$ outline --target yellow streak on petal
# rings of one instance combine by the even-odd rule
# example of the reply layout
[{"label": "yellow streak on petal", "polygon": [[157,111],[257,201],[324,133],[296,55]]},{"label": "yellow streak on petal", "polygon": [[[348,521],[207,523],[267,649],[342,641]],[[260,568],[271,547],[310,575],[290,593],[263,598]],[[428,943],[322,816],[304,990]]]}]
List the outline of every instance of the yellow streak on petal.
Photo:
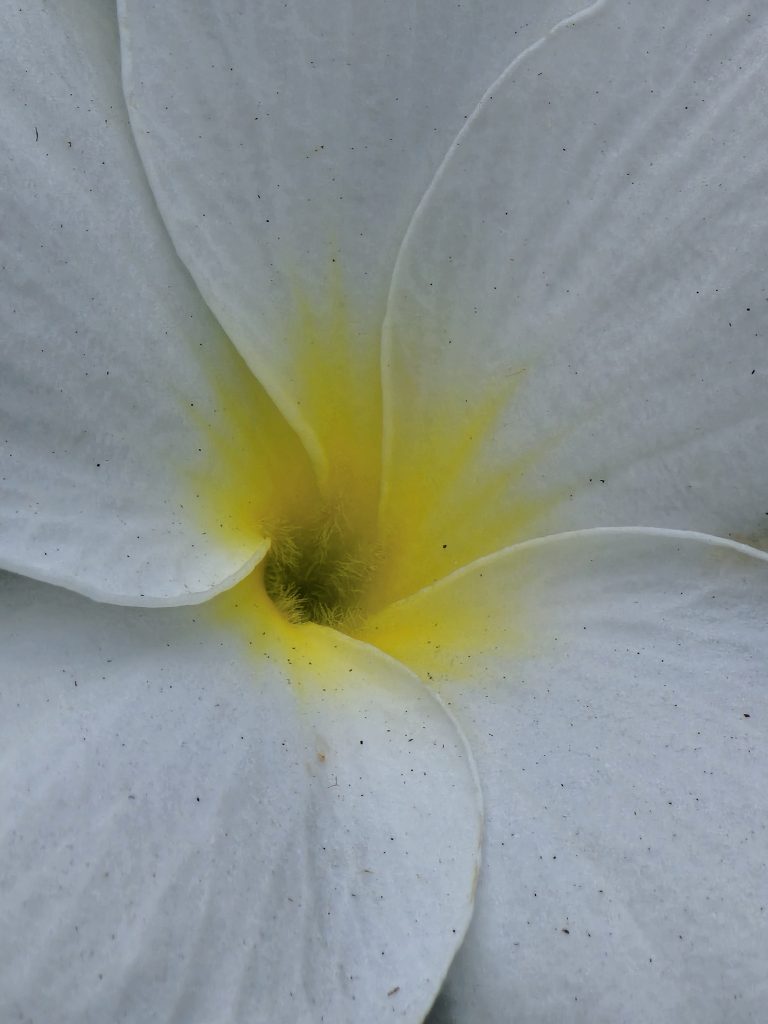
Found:
[{"label": "yellow streak on petal", "polygon": [[514,401],[516,390],[524,380],[525,371],[518,371],[495,381],[489,380],[484,394],[470,401],[463,396],[463,381],[454,381],[452,393],[445,395],[442,406],[421,418],[417,409],[410,412],[403,436],[413,443],[398,445],[381,508],[381,536],[384,553],[382,577],[377,582],[375,610],[425,587],[478,558],[510,545],[528,535],[534,520],[553,504],[555,495],[532,498],[521,492],[519,483],[540,454],[536,449],[516,458],[499,459],[499,452],[509,452],[510,446],[497,440],[507,430],[504,421]]},{"label": "yellow streak on petal", "polygon": [[306,505],[319,502],[312,468],[301,443],[264,390],[232,347],[229,357],[207,367],[211,398],[206,407],[197,406],[187,411],[202,438],[198,461],[182,470],[183,486],[188,496],[185,505],[195,521],[214,542],[231,550],[256,549],[270,534],[270,525],[275,518],[292,518]]},{"label": "yellow streak on petal", "polygon": [[355,533],[373,539],[379,499],[381,474],[381,388],[379,358],[379,327],[371,325],[350,306],[345,293],[338,263],[331,262],[322,305],[310,297],[296,284],[293,289],[294,298],[284,342],[294,354],[294,372],[290,385],[299,415],[308,429],[302,436],[313,435],[316,445],[310,440],[307,446],[315,460],[320,486],[327,504],[341,508]]},{"label": "yellow streak on petal", "polygon": [[528,610],[521,598],[526,583],[524,563],[519,576],[511,585],[508,565],[492,557],[472,567],[385,608],[368,618],[355,633],[356,638],[373,645],[405,664],[426,681],[438,685],[444,681],[477,682],[501,682],[486,679],[486,656],[490,655],[491,664],[510,663],[512,658],[532,653],[535,631]]},{"label": "yellow streak on petal", "polygon": [[350,314],[336,271],[332,273],[322,309],[296,291],[286,331],[275,343],[291,350],[294,374],[287,387],[294,405],[294,429],[233,347],[227,365],[211,363],[206,369],[214,397],[207,407],[187,410],[204,439],[196,465],[182,470],[185,505],[198,525],[218,543],[239,551],[256,546],[282,529],[302,530],[327,509],[344,518],[358,542],[373,545],[380,486],[381,456],[381,410],[377,336],[365,332]]}]

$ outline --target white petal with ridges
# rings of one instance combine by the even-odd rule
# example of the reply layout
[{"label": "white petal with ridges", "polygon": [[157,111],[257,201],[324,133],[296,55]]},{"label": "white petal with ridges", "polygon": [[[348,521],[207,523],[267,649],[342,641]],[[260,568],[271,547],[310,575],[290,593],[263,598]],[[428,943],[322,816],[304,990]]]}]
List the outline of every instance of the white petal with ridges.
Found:
[{"label": "white petal with ridges", "polygon": [[[433,1019],[451,1024],[573,1021],[593,1024],[698,1021],[759,1021],[768,999],[766,872],[768,852],[768,637],[768,558],[736,545],[683,533],[596,530],[525,544],[484,562],[402,605],[400,616],[425,627],[397,652],[407,660],[429,659],[440,692],[463,726],[477,760],[487,807],[486,837],[475,916]],[[452,606],[458,623],[463,608],[486,610],[487,637],[478,628],[469,644],[445,621]]]},{"label": "white petal with ridges", "polygon": [[[326,643],[324,687],[300,692],[276,661],[256,654],[215,617],[215,608],[136,610],[97,605],[63,591],[8,576],[0,590],[3,664],[0,694],[0,845],[0,899],[4,924],[0,937],[0,1016],[80,1024],[109,1021],[255,1024],[421,1020],[434,997],[470,917],[478,855],[480,803],[473,767],[454,722],[416,678],[378,653],[328,631],[313,642],[316,653]],[[256,628],[255,648],[271,645]]]},{"label": "white petal with ridges", "polygon": [[179,262],[159,218],[134,146],[121,91],[116,17],[107,5],[89,0],[72,0],[54,5],[35,3],[6,8],[0,16],[0,59],[4,98],[0,111],[3,187],[0,271],[0,565],[115,601],[188,601],[204,596],[248,569],[263,548],[257,529],[243,530],[225,547],[194,518],[194,489],[185,484],[185,475],[208,476],[224,494],[239,474],[211,470],[210,440],[204,422],[220,420],[245,371]]},{"label": "white petal with ridges", "polygon": [[120,0],[126,93],[137,141],[160,208],[178,250],[210,306],[253,369],[320,459],[334,454],[312,408],[311,387],[296,360],[309,340],[296,308],[306,305],[328,333],[334,335],[334,296],[340,288],[349,323],[343,362],[351,363],[358,397],[336,387],[335,401],[353,403],[357,424],[379,401],[379,333],[394,260],[409,219],[451,141],[487,85],[524,46],[571,8],[562,0],[461,4],[334,0],[244,4],[233,0],[191,5],[180,0]]},{"label": "white petal with ridges", "polygon": [[[766,12],[748,4],[702,4],[687,0],[635,4],[619,0],[596,5],[591,17],[561,24],[493,83],[450,151],[410,228],[395,271],[385,334],[386,523],[396,517],[413,484],[402,469],[419,461],[419,446],[435,444],[429,426],[434,421],[448,453],[476,430],[478,408],[488,407],[488,436],[476,445],[469,478],[476,491],[492,485],[496,525],[468,539],[448,517],[433,514],[432,541],[477,556],[526,537],[601,525],[648,525],[701,530],[759,542],[766,534],[768,455],[762,442],[768,405],[768,298],[763,271],[768,259],[763,158],[768,82]],[[454,496],[440,460],[426,484],[437,510],[451,509]]]}]

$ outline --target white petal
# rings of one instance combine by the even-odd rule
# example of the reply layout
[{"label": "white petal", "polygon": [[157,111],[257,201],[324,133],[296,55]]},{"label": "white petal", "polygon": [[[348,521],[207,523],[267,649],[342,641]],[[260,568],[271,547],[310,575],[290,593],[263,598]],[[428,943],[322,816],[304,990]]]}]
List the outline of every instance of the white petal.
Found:
[{"label": "white petal", "polygon": [[[438,701],[409,672],[372,650],[329,631],[309,631],[308,648],[298,639],[295,659],[311,648],[324,656],[322,688],[297,690],[311,682],[305,668],[290,682],[272,644],[272,662],[211,618],[218,602],[195,609],[136,610],[98,604],[53,588],[6,576],[0,590],[3,669],[0,696],[0,902],[0,1019],[102,1024],[106,1021],[257,1024],[421,1020],[437,990],[469,920],[477,866],[480,826],[478,788],[462,737]],[[251,641],[259,652],[271,643],[258,623]]]},{"label": "white petal", "polygon": [[[592,531],[519,546],[403,604],[407,622],[447,605],[487,609],[486,622],[493,628],[484,648],[470,638],[463,662],[445,649],[433,662],[443,696],[465,730],[478,763],[486,799],[487,829],[475,917],[452,970],[435,1019],[456,1022],[607,1022],[761,1021],[768,996],[766,884],[768,833],[768,559],[744,547],[684,533]],[[420,642],[429,646],[451,629],[425,627]]]},{"label": "white petal", "polygon": [[[487,0],[472,5],[372,0],[304,0],[287,6],[280,0],[247,4],[234,0],[191,5],[180,0],[120,0],[125,88],[137,141],[157,200],[178,250],[210,306],[254,370],[322,463],[331,447],[315,393],[316,381],[296,363],[315,344],[323,350],[320,366],[337,363],[332,399],[361,426],[379,406],[379,332],[394,260],[409,219],[451,141],[493,77],[543,28],[570,10],[566,0]],[[339,306],[344,309],[344,340],[339,338]],[[312,310],[312,326],[299,310]]]},{"label": "white petal", "polygon": [[[190,600],[232,578],[253,562],[263,541],[254,528],[231,531],[230,543],[223,545],[213,531],[234,509],[215,506],[208,535],[194,516],[194,488],[185,485],[185,474],[207,478],[220,497],[235,489],[243,468],[214,467],[209,423],[249,390],[238,382],[247,372],[210,314],[175,254],[157,213],[133,143],[121,91],[116,16],[97,0],[79,0],[66,4],[30,3],[0,13],[0,74],[2,81],[0,174],[4,185],[0,247],[0,565],[110,599]],[[237,439],[229,445],[229,458],[236,462]],[[256,493],[262,481],[251,476],[250,487]]]},{"label": "white petal", "polygon": [[[766,132],[768,11],[745,4],[676,3],[598,3],[590,17],[562,24],[494,83],[446,159],[411,227],[396,268],[385,336],[387,523],[410,516],[419,491],[426,509],[419,549],[447,543],[446,569],[528,536],[599,525],[634,525],[692,529],[757,540],[766,533],[768,450],[763,442],[768,404],[768,293],[764,274],[768,253],[763,142]],[[468,486],[481,495],[474,529],[450,515]],[[444,452],[424,474],[424,450],[433,451],[440,437]],[[456,467],[454,453],[473,438],[470,461]]]}]

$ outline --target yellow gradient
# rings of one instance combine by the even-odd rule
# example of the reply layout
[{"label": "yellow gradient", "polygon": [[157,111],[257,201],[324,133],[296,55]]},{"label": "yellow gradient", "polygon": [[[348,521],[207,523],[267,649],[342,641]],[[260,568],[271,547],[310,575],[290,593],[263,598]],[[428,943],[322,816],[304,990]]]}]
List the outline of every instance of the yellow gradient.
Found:
[{"label": "yellow gradient", "polygon": [[[330,631],[293,613],[324,601],[323,589],[313,605],[295,599],[298,567],[311,566],[299,583],[316,587],[328,564],[339,599],[327,616],[303,616],[333,625],[405,662],[426,680],[492,643],[523,643],[522,631],[492,621],[485,602],[473,603],[463,584],[435,588],[430,585],[464,566],[524,538],[545,504],[520,495],[518,483],[536,453],[499,467],[499,449],[494,444],[525,371],[492,383],[471,405],[463,396],[461,380],[436,409],[412,410],[408,418],[413,444],[399,443],[397,464],[382,488],[382,410],[378,336],[362,329],[346,302],[336,269],[331,273],[325,309],[296,296],[286,338],[294,355],[290,394],[300,417],[295,433],[251,373],[234,356],[233,368],[211,367],[216,399],[212,408],[194,412],[206,440],[199,467],[187,476],[199,522],[223,544],[272,542],[272,551],[253,576],[216,601],[217,613],[228,616],[251,645],[269,633],[272,656],[281,656],[291,677],[316,680]],[[266,640],[253,648],[263,657]],[[409,603],[401,600],[428,587]],[[328,532],[329,543],[318,543]]]},{"label": "yellow gradient", "polygon": [[378,328],[368,326],[350,307],[345,295],[337,262],[332,262],[328,276],[325,306],[318,306],[294,287],[294,300],[288,323],[287,342],[295,357],[291,388],[300,415],[318,442],[323,463],[318,468],[319,484],[327,504],[341,509],[356,534],[373,540],[381,480],[381,395]]},{"label": "yellow gradient", "polygon": [[504,419],[524,378],[524,370],[489,382],[483,396],[468,401],[464,381],[457,380],[451,393],[445,394],[439,407],[408,410],[405,436],[401,428],[381,506],[381,535],[383,548],[387,553],[379,583],[377,609],[425,587],[478,558],[512,544],[528,535],[532,523],[552,502],[552,497],[532,499],[521,492],[520,481],[539,453],[535,450],[520,458],[498,461],[500,445],[493,440],[504,432]]},{"label": "yellow gradient", "polygon": [[254,548],[270,537],[276,522],[295,520],[305,509],[319,506],[320,499],[312,466],[300,441],[234,349],[230,347],[228,361],[215,364],[205,365],[213,400],[206,407],[190,407],[186,413],[203,438],[197,463],[183,470],[184,489],[190,495],[185,504],[197,523],[221,545],[238,551],[246,544]]},{"label": "yellow gradient", "polygon": [[[299,696],[314,696],[322,694],[342,699],[360,685],[361,649],[350,646],[350,641],[335,630],[312,623],[294,624],[285,619],[265,593],[261,571],[258,567],[251,576],[210,602],[208,608],[216,621],[235,629],[241,640],[257,661],[265,658],[277,664]],[[377,684],[382,685],[385,680],[378,672]]]},{"label": "yellow gradient", "polygon": [[354,635],[407,665],[426,682],[438,684],[443,681],[482,682],[499,682],[486,679],[487,663],[485,655],[492,655],[494,665],[513,656],[531,652],[531,624],[527,609],[519,598],[525,581],[520,579],[511,597],[505,566],[501,573],[491,557],[489,566],[477,563],[467,571],[461,571],[368,617]]}]

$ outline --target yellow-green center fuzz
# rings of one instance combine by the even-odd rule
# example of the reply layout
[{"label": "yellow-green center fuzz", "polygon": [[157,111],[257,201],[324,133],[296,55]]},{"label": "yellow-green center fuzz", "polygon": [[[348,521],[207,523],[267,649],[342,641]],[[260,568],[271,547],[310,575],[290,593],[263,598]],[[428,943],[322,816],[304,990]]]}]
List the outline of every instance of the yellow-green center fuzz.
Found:
[{"label": "yellow-green center fuzz", "polygon": [[271,529],[271,546],[264,563],[264,585],[267,593],[276,606],[289,621],[295,623],[312,622],[335,628],[350,627],[359,619],[362,599],[375,567],[375,554],[353,539],[343,513],[337,509],[328,509],[301,527],[281,525]]}]

